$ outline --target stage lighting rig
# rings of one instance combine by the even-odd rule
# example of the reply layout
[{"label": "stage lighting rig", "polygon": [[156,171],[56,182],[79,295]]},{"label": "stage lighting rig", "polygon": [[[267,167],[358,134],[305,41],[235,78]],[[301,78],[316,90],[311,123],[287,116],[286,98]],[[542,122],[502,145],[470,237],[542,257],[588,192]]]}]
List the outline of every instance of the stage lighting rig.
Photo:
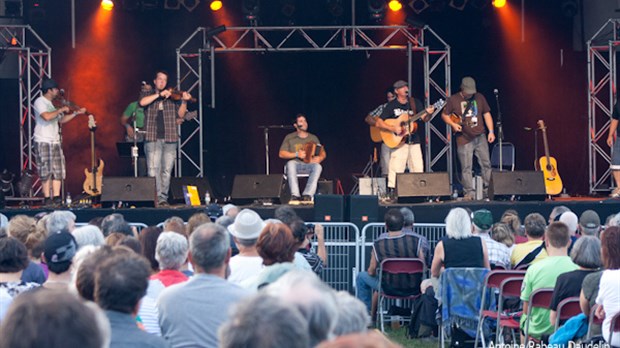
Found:
[{"label": "stage lighting rig", "polygon": [[372,19],[376,21],[380,21],[384,18],[386,13],[386,9],[387,9],[385,0],[368,0],[368,9],[371,20]]},{"label": "stage lighting rig", "polygon": [[463,11],[467,4],[468,0],[451,0],[449,4],[449,6],[458,10]]},{"label": "stage lighting rig", "polygon": [[424,0],[411,0],[409,3],[410,8],[417,14],[419,14],[429,7],[428,1]]},{"label": "stage lighting rig", "polygon": [[242,0],[242,11],[245,17],[245,19],[251,23],[251,25],[256,25],[260,17],[260,9],[261,9],[259,0]]}]

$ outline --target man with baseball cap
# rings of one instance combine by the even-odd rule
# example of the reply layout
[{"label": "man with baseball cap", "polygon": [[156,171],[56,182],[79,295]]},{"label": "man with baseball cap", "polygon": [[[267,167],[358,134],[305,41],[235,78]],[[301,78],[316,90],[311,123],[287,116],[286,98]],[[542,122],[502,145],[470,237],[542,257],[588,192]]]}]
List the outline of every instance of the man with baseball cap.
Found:
[{"label": "man with baseball cap", "polygon": [[60,94],[58,85],[53,79],[47,79],[42,81],[41,90],[42,95],[37,98],[33,105],[36,125],[34,131],[35,150],[34,152],[46,205],[54,204],[59,205],[62,203],[61,195],[61,182],[65,177],[65,163],[59,130],[59,123],[65,123],[71,121],[76,115],[86,112],[84,108],[69,114],[70,109],[67,105],[57,109],[52,102]]},{"label": "man with baseball cap", "polygon": [[500,266],[506,269],[510,268],[510,251],[507,246],[492,239],[490,235],[490,232],[493,226],[493,217],[491,212],[486,209],[481,209],[474,212],[472,216],[473,234],[478,236],[485,242],[487,249],[489,261],[492,267],[495,266]]},{"label": "man with baseball cap", "polygon": [[579,219],[579,230],[582,235],[590,235],[598,237],[601,229],[601,223],[599,215],[595,211],[591,210],[585,210],[581,215]]},{"label": "man with baseball cap", "polygon": [[[419,130],[421,126],[421,122],[426,122],[430,120],[432,115],[435,110],[433,106],[425,108],[419,99],[409,97],[409,88],[408,83],[402,80],[398,80],[393,85],[394,92],[396,98],[388,102],[383,109],[382,114],[376,120],[375,126],[381,129],[399,134],[409,133],[414,124],[398,125],[390,125],[384,121],[388,119],[396,119],[405,114],[412,116],[421,111],[426,111],[421,119],[416,121]],[[396,174],[404,172],[407,166],[410,172],[424,172],[423,163],[419,132],[415,132],[404,137],[404,141],[395,148],[392,149],[388,166],[388,189],[393,192],[396,185]],[[393,200],[395,197],[389,197]]]},{"label": "man with baseball cap", "polygon": [[65,230],[52,232],[48,237],[44,243],[43,259],[48,267],[49,271],[48,279],[42,286],[51,289],[61,289],[66,290],[71,282],[72,278],[71,273],[72,260],[77,251],[77,243],[72,234]]},{"label": "man with baseball cap", "polygon": [[457,152],[461,168],[462,177],[461,181],[465,200],[474,200],[474,193],[472,171],[474,153],[481,167],[484,184],[484,193],[486,197],[491,173],[491,167],[488,143],[494,142],[495,138],[493,120],[490,111],[490,107],[485,97],[476,91],[476,81],[471,77],[463,77],[460,92],[452,95],[447,101],[442,114],[442,120],[452,128],[456,138],[457,146]]}]

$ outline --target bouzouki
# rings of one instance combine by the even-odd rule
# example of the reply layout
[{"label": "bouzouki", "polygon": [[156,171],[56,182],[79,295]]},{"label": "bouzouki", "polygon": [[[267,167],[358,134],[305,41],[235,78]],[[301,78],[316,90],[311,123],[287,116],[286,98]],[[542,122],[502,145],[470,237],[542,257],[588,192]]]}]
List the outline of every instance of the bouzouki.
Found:
[{"label": "bouzouki", "polygon": [[103,171],[104,163],[100,158],[97,164],[97,161],[95,151],[95,132],[97,127],[93,115],[89,115],[88,127],[90,131],[91,151],[91,167],[90,171],[87,167],[84,171],[86,178],[83,185],[84,192],[91,196],[97,196],[101,195]]},{"label": "bouzouki", "polygon": [[557,170],[557,163],[555,158],[550,156],[545,124],[543,120],[539,120],[537,123],[539,128],[542,132],[544,145],[545,155],[539,159],[540,168],[543,171],[545,182],[546,193],[550,195],[556,195],[561,193],[563,188],[562,181]]},{"label": "bouzouki", "polygon": [[[397,133],[381,129],[381,137],[383,141],[388,147],[393,148],[397,147],[408,135],[416,132],[418,127],[416,121],[420,119],[427,111],[423,110],[414,115],[410,115],[407,113],[402,114],[397,118],[383,120],[387,125],[400,127],[400,132]],[[436,109],[441,109],[445,104],[444,99],[440,99],[432,105]]]}]

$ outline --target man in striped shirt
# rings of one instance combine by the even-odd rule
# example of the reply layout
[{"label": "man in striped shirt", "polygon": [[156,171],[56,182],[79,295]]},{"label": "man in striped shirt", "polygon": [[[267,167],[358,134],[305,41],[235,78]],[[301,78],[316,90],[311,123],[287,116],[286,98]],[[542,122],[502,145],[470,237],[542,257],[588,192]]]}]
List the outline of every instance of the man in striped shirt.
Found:
[{"label": "man in striped shirt", "polygon": [[[369,266],[367,272],[360,272],[357,277],[356,283],[358,288],[357,297],[366,304],[367,308],[372,314],[376,306],[376,297],[373,297],[372,292],[378,290],[380,280],[377,275],[377,270],[383,260],[389,258],[419,258],[424,260],[424,254],[420,245],[420,240],[416,235],[403,233],[404,218],[399,209],[393,208],[387,211],[385,215],[385,222],[387,232],[382,234],[374,241]],[[421,279],[411,281],[410,277],[399,278],[399,275],[389,279],[384,278],[383,283],[383,287],[385,291],[395,295],[415,294],[420,292],[419,282]]]}]

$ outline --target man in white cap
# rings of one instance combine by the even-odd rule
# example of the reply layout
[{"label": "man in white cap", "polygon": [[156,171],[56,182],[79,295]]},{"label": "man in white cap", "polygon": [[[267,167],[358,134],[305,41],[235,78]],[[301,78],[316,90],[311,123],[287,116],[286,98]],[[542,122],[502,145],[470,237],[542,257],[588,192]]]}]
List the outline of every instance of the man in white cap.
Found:
[{"label": "man in white cap", "polygon": [[263,260],[259,255],[256,248],[256,243],[261,232],[264,228],[265,224],[261,218],[255,211],[249,209],[245,209],[238,213],[233,224],[228,227],[228,231],[232,234],[234,242],[239,250],[239,254],[231,258],[229,264],[230,274],[227,280],[246,288],[253,283],[254,278],[259,274],[263,267]]},{"label": "man in white cap", "polygon": [[465,200],[474,200],[474,193],[472,171],[474,154],[478,158],[478,162],[481,168],[484,185],[484,194],[486,198],[491,174],[491,167],[489,151],[489,144],[495,141],[494,125],[488,102],[482,94],[477,93],[475,80],[471,77],[463,77],[460,92],[452,95],[447,101],[442,114],[442,120],[452,128],[456,138],[457,146],[457,152],[461,168],[462,177],[461,181]]},{"label": "man in white cap", "polygon": [[[390,125],[384,120],[398,118],[404,114],[414,115],[419,112],[425,111],[425,113],[417,123],[430,121],[432,115],[435,110],[433,106],[425,108],[419,99],[409,97],[409,87],[407,82],[400,80],[393,84],[394,91],[396,98],[388,102],[383,109],[382,114],[376,120],[375,126],[381,129],[399,134],[403,134],[403,126],[399,125]],[[396,173],[403,173],[408,166],[410,172],[418,173],[424,171],[419,132],[415,132],[403,138],[403,142],[396,147],[392,149],[388,166],[388,189],[392,192],[396,186]],[[414,127],[414,124],[408,124],[406,130],[409,134],[410,127]],[[422,124],[417,124],[418,130]]]}]

